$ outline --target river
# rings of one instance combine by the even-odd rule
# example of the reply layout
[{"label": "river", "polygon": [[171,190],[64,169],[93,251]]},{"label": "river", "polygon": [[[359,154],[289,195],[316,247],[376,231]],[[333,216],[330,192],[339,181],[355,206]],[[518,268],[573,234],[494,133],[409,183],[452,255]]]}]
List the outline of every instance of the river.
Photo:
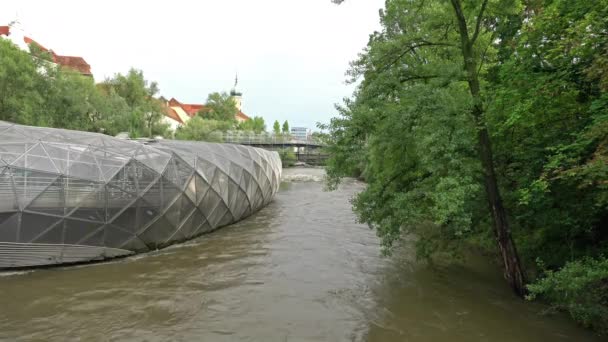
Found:
[{"label": "river", "polygon": [[323,192],[322,169],[287,169],[279,193],[271,204],[248,219],[186,243],[155,252],[106,263],[0,274],[0,340],[13,341],[382,341],[597,341],[591,333],[578,327],[564,315],[538,315],[545,308],[535,303],[527,303],[513,296],[493,266],[480,262],[476,265],[432,267],[416,264],[408,249],[400,250],[391,257],[381,257],[377,236],[364,225],[357,224],[348,200],[364,185],[348,179],[337,192]]}]

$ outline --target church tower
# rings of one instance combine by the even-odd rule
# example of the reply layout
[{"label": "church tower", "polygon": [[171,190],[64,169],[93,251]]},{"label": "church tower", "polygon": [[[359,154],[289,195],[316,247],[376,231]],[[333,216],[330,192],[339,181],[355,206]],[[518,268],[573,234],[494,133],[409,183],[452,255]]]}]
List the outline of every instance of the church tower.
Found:
[{"label": "church tower", "polygon": [[29,52],[29,47],[26,41],[26,36],[25,31],[17,15],[15,19],[8,24],[9,29],[8,38],[10,40],[22,50]]},{"label": "church tower", "polygon": [[242,93],[238,91],[237,92],[238,78],[238,73],[235,77],[235,81],[234,86],[231,90],[230,93],[231,98],[233,99],[236,105],[237,110],[240,112],[242,111]]}]

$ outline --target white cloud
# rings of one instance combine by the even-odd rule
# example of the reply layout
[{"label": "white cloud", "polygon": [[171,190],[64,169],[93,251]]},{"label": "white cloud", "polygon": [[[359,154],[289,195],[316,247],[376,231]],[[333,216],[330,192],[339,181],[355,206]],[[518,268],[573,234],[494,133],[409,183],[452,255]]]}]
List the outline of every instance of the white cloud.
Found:
[{"label": "white cloud", "polygon": [[270,127],[275,119],[289,120],[292,126],[303,125],[312,128],[317,121],[327,121],[334,113],[333,105],[352,92],[352,88],[344,84],[344,73],[349,63],[366,44],[370,33],[378,28],[378,9],[382,7],[384,0],[349,0],[339,6],[332,4],[330,0],[233,0],[191,1],[185,0],[136,2],[111,0],[82,2],[58,0],[50,2],[44,1],[5,1],[0,18],[0,25],[14,20],[16,12],[28,32],[37,41],[60,54],[82,56],[89,62],[97,80],[134,67],[143,70],[147,78],[158,82],[164,96],[177,98],[185,102],[203,102],[209,92],[230,89],[236,70],[239,74],[239,89],[244,93],[243,104],[245,112],[250,115],[262,115]]}]

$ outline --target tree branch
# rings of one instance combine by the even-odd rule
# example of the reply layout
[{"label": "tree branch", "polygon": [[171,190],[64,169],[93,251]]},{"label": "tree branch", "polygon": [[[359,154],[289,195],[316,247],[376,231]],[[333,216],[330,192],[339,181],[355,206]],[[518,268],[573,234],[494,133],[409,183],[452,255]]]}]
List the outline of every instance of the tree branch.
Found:
[{"label": "tree branch", "polygon": [[[399,178],[406,175],[406,173],[412,170],[406,169],[394,175],[387,181],[383,184],[381,190],[380,188],[379,196],[380,198],[384,197],[384,194],[388,187],[390,185],[394,182]],[[414,177],[406,180],[408,181],[406,182],[410,183],[424,180],[432,176],[432,173],[427,171],[423,174],[417,177]]]},{"label": "tree branch", "polygon": [[477,72],[478,75],[480,73],[485,60],[486,55],[489,48],[491,46],[495,36],[496,32],[493,32],[489,43],[484,50],[484,51],[481,57],[479,66]]},{"label": "tree branch", "polygon": [[472,38],[471,39],[471,44],[474,44],[480,32],[481,24],[485,10],[487,6],[488,0],[484,0],[481,7],[479,14],[477,18],[476,27]]},{"label": "tree branch", "polygon": [[459,32],[461,37],[461,41],[464,49],[470,44],[469,36],[468,34],[468,30],[465,17],[462,11],[462,8],[459,0],[451,0],[452,5],[454,9],[457,21],[459,28]]},{"label": "tree branch", "polygon": [[418,48],[422,47],[435,46],[444,46],[455,47],[455,45],[451,43],[436,42],[432,42],[424,40],[420,40],[420,41],[416,43],[412,42],[407,49],[398,55],[395,59],[378,70],[379,74],[387,70],[396,63],[404,56],[410,52],[414,52]]},{"label": "tree branch", "polygon": [[411,75],[411,76],[399,79],[400,83],[403,83],[416,80],[426,80],[441,77],[438,75]]}]

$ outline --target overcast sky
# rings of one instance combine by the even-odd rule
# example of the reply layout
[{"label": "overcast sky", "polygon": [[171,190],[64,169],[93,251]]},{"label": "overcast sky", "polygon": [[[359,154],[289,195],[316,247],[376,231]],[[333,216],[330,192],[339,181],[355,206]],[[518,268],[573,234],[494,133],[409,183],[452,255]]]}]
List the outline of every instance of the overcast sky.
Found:
[{"label": "overcast sky", "polygon": [[124,73],[131,67],[142,69],[147,79],[159,82],[162,96],[175,98],[186,103],[203,103],[210,92],[231,90],[236,71],[239,79],[238,89],[243,92],[243,111],[250,116],[263,116],[270,130],[274,119],[289,121],[291,125],[313,128],[318,121],[326,122],[335,115],[334,104],[352,93],[353,87],[345,85],[345,72],[349,63],[366,44],[370,33],[379,29],[378,10],[383,6],[384,0],[349,0],[339,6],[332,4],[330,0],[215,0],[129,1],[125,0],[83,1],[42,1],[4,0],[0,14],[0,25],[5,25],[17,15],[25,30],[39,43],[61,55],[83,56],[91,66],[96,80],[100,81],[118,72]]}]

